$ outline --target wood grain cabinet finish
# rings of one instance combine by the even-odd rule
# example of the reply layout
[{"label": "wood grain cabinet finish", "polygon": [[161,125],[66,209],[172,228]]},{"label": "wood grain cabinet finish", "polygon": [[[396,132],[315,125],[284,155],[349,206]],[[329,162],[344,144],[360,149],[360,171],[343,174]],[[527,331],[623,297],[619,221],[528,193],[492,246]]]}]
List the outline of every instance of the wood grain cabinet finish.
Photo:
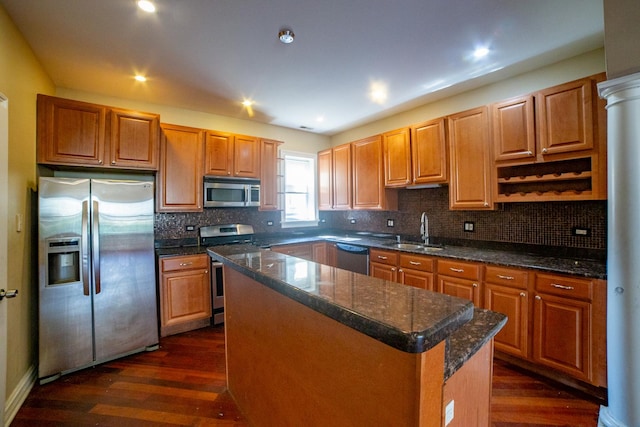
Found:
[{"label": "wood grain cabinet finish", "polygon": [[424,123],[413,125],[411,129],[412,170],[413,184],[417,185],[435,183],[444,183],[448,182],[449,174],[449,154],[446,133],[446,118],[439,118]]},{"label": "wood grain cabinet finish", "polygon": [[393,190],[386,190],[384,183],[382,138],[378,135],[352,142],[353,200],[352,209],[380,210],[393,210],[397,209],[397,193]]},{"label": "wood grain cabinet finish", "polygon": [[160,258],[160,302],[161,324],[161,336],[165,336],[186,331],[208,325],[212,316],[210,276],[209,265],[210,260],[207,254]]},{"label": "wood grain cabinet finish", "polygon": [[160,166],[157,181],[157,195],[156,200],[158,212],[197,212],[202,211],[203,199],[202,193],[203,189],[203,145],[204,131],[200,129],[167,124],[161,124],[162,132],[160,156]]},{"label": "wood grain cabinet finish", "polygon": [[398,252],[371,248],[370,251],[370,258],[369,275],[378,278],[397,282],[398,276]]},{"label": "wood grain cabinet finish", "polygon": [[318,152],[317,156],[318,178],[318,210],[331,210],[333,206],[333,149],[328,149]]},{"label": "wood grain cabinet finish", "polygon": [[353,189],[352,170],[352,153],[351,144],[344,144],[333,148],[332,153],[332,209],[337,210],[347,210],[352,208]]},{"label": "wood grain cabinet finish", "polygon": [[264,211],[271,210],[269,211],[281,209],[278,200],[278,155],[279,147],[282,142],[273,140],[263,139],[260,142],[261,147],[260,164],[261,162],[260,173],[260,210]]},{"label": "wood grain cabinet finish", "polygon": [[486,266],[484,288],[485,295],[484,304],[487,309],[505,314],[508,318],[506,325],[494,338],[495,348],[500,351],[524,358],[529,357],[529,300],[530,302],[528,287],[530,272],[523,270],[492,266]]},{"label": "wood grain cabinet finish", "polygon": [[37,162],[43,164],[125,169],[158,170],[159,115],[128,110],[43,95],[38,95],[38,141]]},{"label": "wood grain cabinet finish", "polygon": [[606,315],[602,306],[606,304],[606,285],[595,280],[555,275],[536,273],[535,285],[533,332],[533,360],[537,363],[551,367],[577,378],[599,386],[606,386],[605,373],[605,333]]},{"label": "wood grain cabinet finish", "polygon": [[432,291],[435,291],[434,273],[435,259],[425,256],[406,253],[399,253],[398,263],[399,267],[398,272],[398,282],[404,284],[415,287]]},{"label": "wood grain cabinet finish", "polygon": [[205,175],[239,178],[260,178],[260,161],[261,147],[259,139],[255,137],[225,133],[214,131],[206,131],[205,144]]},{"label": "wood grain cabinet finish", "polygon": [[494,160],[499,161],[525,159],[524,162],[533,162],[537,156],[534,105],[534,95],[527,95],[492,104],[491,111],[493,130],[492,136],[494,149]]},{"label": "wood grain cabinet finish", "polygon": [[437,266],[438,280],[438,290],[443,293],[454,296],[470,300],[478,307],[482,307],[481,276],[482,266],[479,264],[454,260],[438,260]]},{"label": "wood grain cabinet finish", "polygon": [[404,187],[412,182],[411,157],[411,149],[410,132],[409,128],[403,128],[393,131],[384,133],[382,136],[384,164],[384,185],[387,187]]},{"label": "wood grain cabinet finish", "polygon": [[459,210],[486,210],[493,209],[491,180],[492,174],[490,157],[488,107],[481,107],[453,115],[448,117],[449,140],[450,146],[450,165],[451,173],[449,189],[450,201],[450,209]]}]

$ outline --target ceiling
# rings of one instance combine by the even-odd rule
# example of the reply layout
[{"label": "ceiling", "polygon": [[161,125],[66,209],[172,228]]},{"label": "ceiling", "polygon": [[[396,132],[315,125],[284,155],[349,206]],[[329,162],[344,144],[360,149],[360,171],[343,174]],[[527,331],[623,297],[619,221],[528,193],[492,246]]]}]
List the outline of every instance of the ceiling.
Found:
[{"label": "ceiling", "polygon": [[[0,0],[57,87],[189,109],[330,135],[455,93],[568,58],[604,46],[603,0],[193,0],[155,0],[157,11],[151,15],[138,9],[134,0]],[[278,40],[278,32],[287,27],[295,33],[294,43],[284,44]],[[387,90],[386,100],[374,102],[370,97],[373,84]],[[472,51],[478,46],[489,47],[489,54],[483,59],[473,59]],[[136,72],[148,77],[144,84],[133,79]],[[240,104],[245,98],[255,101],[250,109]]]}]

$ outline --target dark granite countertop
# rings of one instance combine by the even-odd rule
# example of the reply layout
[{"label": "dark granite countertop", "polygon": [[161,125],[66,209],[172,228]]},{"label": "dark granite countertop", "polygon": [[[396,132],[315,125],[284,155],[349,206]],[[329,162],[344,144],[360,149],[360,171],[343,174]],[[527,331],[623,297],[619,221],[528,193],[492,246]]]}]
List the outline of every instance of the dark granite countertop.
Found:
[{"label": "dark granite countertop", "polygon": [[343,324],[402,351],[413,353],[424,352],[447,338],[464,324],[471,320],[474,314],[473,305],[470,301],[371,277],[259,248],[247,244],[239,245],[217,246],[209,249],[210,255],[224,264],[294,300]]}]

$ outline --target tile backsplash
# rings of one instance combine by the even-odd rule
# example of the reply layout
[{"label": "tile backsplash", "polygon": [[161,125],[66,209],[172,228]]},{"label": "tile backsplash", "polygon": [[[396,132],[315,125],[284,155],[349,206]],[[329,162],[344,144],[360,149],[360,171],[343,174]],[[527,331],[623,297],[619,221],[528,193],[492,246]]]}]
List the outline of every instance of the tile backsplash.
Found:
[{"label": "tile backsplash", "polygon": [[[369,231],[402,235],[405,239],[420,239],[420,217],[422,212],[427,212],[430,235],[435,238],[472,240],[601,250],[606,249],[607,213],[607,201],[514,203],[500,204],[496,211],[449,211],[448,186],[430,189],[398,190],[399,211],[351,211],[320,212],[320,218],[326,221],[320,225],[325,228],[336,228],[353,231]],[[256,233],[280,232],[280,212],[262,212],[255,208],[213,208],[200,213],[159,213],[155,215],[155,225],[156,239],[198,238],[198,228],[205,225],[228,223],[247,223],[253,225]],[[571,229],[575,227],[586,229],[590,233],[586,236],[574,236]],[[474,232],[464,231],[464,222],[473,222]],[[194,231],[186,231],[187,225],[194,225]],[[394,227],[387,227],[388,220],[393,220]],[[267,225],[269,221],[273,222],[272,226]]]}]

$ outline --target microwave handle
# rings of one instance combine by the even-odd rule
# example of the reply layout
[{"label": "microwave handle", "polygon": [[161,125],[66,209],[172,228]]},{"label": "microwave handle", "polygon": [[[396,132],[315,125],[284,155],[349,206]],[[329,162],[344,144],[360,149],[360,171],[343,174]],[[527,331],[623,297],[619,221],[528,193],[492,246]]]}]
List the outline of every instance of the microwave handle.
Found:
[{"label": "microwave handle", "polygon": [[244,202],[245,206],[249,206],[251,201],[251,186],[249,185],[245,185],[245,200]]}]

